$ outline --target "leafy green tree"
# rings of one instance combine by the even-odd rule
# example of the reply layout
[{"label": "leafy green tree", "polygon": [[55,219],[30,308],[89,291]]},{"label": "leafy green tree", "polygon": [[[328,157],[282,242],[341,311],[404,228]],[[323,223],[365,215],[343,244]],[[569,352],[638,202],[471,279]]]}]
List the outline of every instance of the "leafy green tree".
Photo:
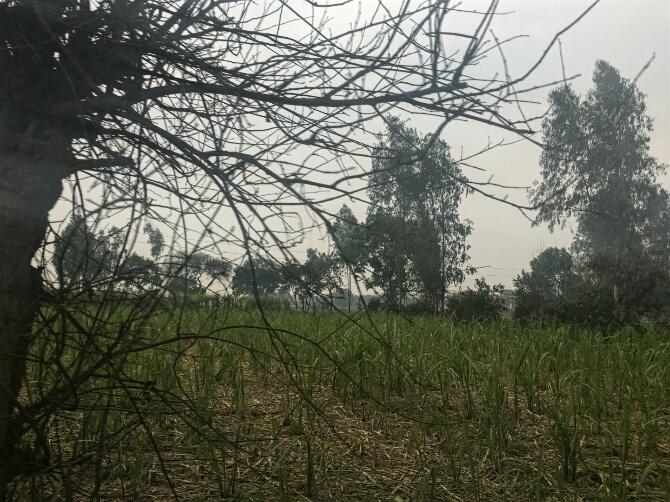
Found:
[{"label": "leafy green tree", "polygon": [[582,99],[568,84],[550,93],[551,110],[543,125],[545,147],[541,159],[541,180],[531,191],[531,201],[542,205],[535,223],[547,222],[551,229],[576,218],[577,231],[573,249],[583,270],[584,278],[590,282],[596,296],[609,295],[612,308],[611,315],[621,321],[647,309],[649,304],[660,301],[669,286],[668,272],[670,268],[669,195],[656,181],[666,168],[650,155],[649,148],[652,121],[646,112],[645,97],[632,82],[622,77],[616,69],[604,61],[597,61],[593,77],[593,87]]},{"label": "leafy green tree", "polygon": [[531,272],[522,271],[514,280],[514,315],[519,318],[526,319],[533,317],[540,318],[564,318],[572,316],[568,310],[575,309],[574,304],[578,290],[579,279],[572,256],[565,248],[550,247],[543,251],[530,262]]},{"label": "leafy green tree", "polygon": [[81,287],[93,289],[113,276],[115,284],[130,289],[141,289],[149,285],[157,286],[160,282],[158,268],[154,262],[133,252],[126,252],[126,232],[116,227],[112,227],[106,232],[102,230],[94,232],[84,216],[74,214],[55,243],[52,261],[62,285]]},{"label": "leafy green tree", "polygon": [[476,279],[475,284],[475,289],[469,288],[460,291],[448,299],[448,311],[454,318],[465,321],[497,319],[502,314],[505,308],[504,301],[502,294],[505,287],[500,284],[491,286],[483,279]]},{"label": "leafy green tree", "polygon": [[350,208],[344,203],[338,213],[335,221],[332,225],[332,235],[336,251],[342,263],[356,271],[361,271],[365,248],[365,227],[360,224]]},{"label": "leafy green tree", "polygon": [[371,227],[375,227],[369,240],[370,264],[374,270],[371,283],[393,289],[386,295],[394,303],[408,291],[418,294],[433,304],[435,310],[443,309],[446,292],[449,285],[462,282],[464,278],[463,266],[468,257],[466,240],[471,230],[469,222],[460,221],[458,209],[465,190],[460,169],[451,157],[448,145],[442,140],[431,135],[422,136],[414,129],[408,127],[396,117],[389,117],[386,134],[375,150],[368,191],[370,206],[366,223]]},{"label": "leafy green tree", "polygon": [[307,250],[307,258],[303,266],[304,281],[307,289],[312,297],[316,296],[321,299],[328,298],[330,306],[332,306],[334,295],[342,291],[341,285],[342,267],[336,254],[320,252],[315,249],[311,248]]},{"label": "leafy green tree", "polygon": [[245,260],[240,266],[236,268],[233,276],[231,285],[234,294],[238,295],[243,294],[268,294],[275,293],[282,283],[282,276],[275,266],[263,260],[258,259],[253,261]]},{"label": "leafy green tree", "polygon": [[140,291],[148,287],[155,288],[160,286],[163,275],[159,266],[152,260],[137,254],[133,252],[122,260],[114,274],[114,280],[123,285],[126,289]]},{"label": "leafy green tree", "polygon": [[281,282],[279,290],[287,294],[295,308],[305,310],[310,296],[309,292],[306,287],[304,277],[304,268],[302,264],[294,260],[282,264],[280,271]]},{"label": "leafy green tree", "polygon": [[160,256],[164,248],[165,244],[164,236],[160,230],[149,223],[144,225],[144,232],[147,236],[149,240],[151,256],[156,259]]},{"label": "leafy green tree", "polygon": [[366,284],[369,288],[380,290],[381,298],[387,309],[394,311],[400,310],[407,296],[410,292],[410,265],[411,251],[409,245],[410,239],[408,235],[409,227],[405,221],[399,217],[381,211],[375,212],[369,210],[366,221],[367,229],[365,246],[366,252],[366,263],[369,268],[369,274],[366,278]]},{"label": "leafy green tree", "polygon": [[55,243],[52,262],[57,272],[61,284],[81,284],[84,280],[88,284],[101,277],[110,258],[110,250],[107,244],[104,234],[96,234],[89,226],[85,217],[75,214],[70,220]]},{"label": "leafy green tree", "polygon": [[191,254],[175,253],[163,268],[166,274],[171,278],[168,284],[168,289],[174,292],[187,293],[199,293],[206,292],[216,283],[222,284],[231,275],[233,267],[231,263],[225,259],[216,257],[203,252],[197,252]]},{"label": "leafy green tree", "polygon": [[351,311],[352,281],[352,273],[357,276],[362,276],[364,268],[366,229],[363,225],[359,224],[356,217],[348,206],[344,204],[339,211],[335,221],[332,225],[332,235],[336,252],[340,262],[344,267],[346,271],[346,285],[347,291],[348,311]]},{"label": "leafy green tree", "polygon": [[233,269],[232,265],[228,260],[207,254],[203,257],[201,266],[203,271],[208,278],[210,283],[217,282],[221,283],[229,277]]},{"label": "leafy green tree", "polygon": [[305,262],[290,261],[282,266],[280,271],[281,277],[281,287],[292,299],[295,306],[304,310],[312,307],[316,308],[319,303],[332,306],[335,294],[342,292],[341,282],[343,266],[337,254],[320,252],[313,248],[308,248]]}]

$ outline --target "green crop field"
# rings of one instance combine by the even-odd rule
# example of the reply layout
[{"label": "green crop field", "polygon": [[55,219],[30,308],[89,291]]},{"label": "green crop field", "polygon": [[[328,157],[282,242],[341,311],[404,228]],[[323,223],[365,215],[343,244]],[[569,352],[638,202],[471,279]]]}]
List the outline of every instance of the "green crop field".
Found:
[{"label": "green crop field", "polygon": [[51,365],[30,363],[24,402],[37,401],[57,381],[85,374],[85,380],[70,382],[79,391],[59,401],[60,410],[51,417],[48,441],[56,446],[69,483],[47,471],[19,483],[19,493],[56,494],[59,499],[162,500],[176,495],[185,500],[670,500],[670,331],[621,329],[607,332],[556,325],[521,325],[512,321],[460,324],[442,318],[357,314],[352,318],[332,313],[269,312],[265,321],[259,313],[194,308],[153,313],[150,318],[133,317],[129,312],[111,314],[98,330],[101,314],[43,317],[54,333],[68,333],[67,337],[38,336],[32,356]]}]

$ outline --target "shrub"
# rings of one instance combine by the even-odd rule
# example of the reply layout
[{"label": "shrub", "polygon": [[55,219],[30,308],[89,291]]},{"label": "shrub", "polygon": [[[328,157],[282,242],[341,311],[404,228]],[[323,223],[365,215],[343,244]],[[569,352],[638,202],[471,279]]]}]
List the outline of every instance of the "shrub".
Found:
[{"label": "shrub", "polygon": [[384,302],[382,298],[378,296],[374,296],[368,300],[365,305],[368,311],[374,312],[381,311],[386,311],[387,309],[386,303]]},{"label": "shrub", "polygon": [[461,320],[485,320],[498,318],[503,312],[505,308],[502,293],[504,288],[501,284],[489,286],[484,279],[478,279],[475,281],[476,289],[469,288],[465,290],[460,291],[448,300],[448,309],[450,314],[455,318]]}]

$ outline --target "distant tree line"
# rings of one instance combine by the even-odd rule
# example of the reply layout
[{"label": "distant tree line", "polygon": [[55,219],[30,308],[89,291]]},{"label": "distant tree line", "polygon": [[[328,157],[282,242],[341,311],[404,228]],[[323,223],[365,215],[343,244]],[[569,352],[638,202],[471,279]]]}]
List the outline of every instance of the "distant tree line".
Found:
[{"label": "distant tree line", "polygon": [[[434,313],[446,311],[448,286],[462,283],[465,277],[468,246],[466,240],[471,231],[471,223],[460,219],[458,209],[465,190],[460,169],[451,156],[447,142],[429,135],[423,136],[396,117],[388,117],[386,130],[373,152],[372,170],[367,190],[369,202],[365,221],[360,223],[347,204],[341,207],[330,227],[334,250],[327,254],[309,248],[305,263],[287,263],[278,268],[274,276],[267,271],[268,264],[260,264],[256,276],[257,292],[266,292],[273,287],[281,287],[288,292],[295,305],[304,308],[318,298],[331,304],[334,295],[346,294],[351,299],[353,282],[380,294],[372,306],[395,312],[411,308]],[[253,288],[249,266],[245,264],[237,271],[233,280],[233,290],[250,292]]]},{"label": "distant tree line", "polygon": [[388,117],[386,135],[381,136],[373,154],[372,172],[367,191],[369,202],[365,222],[359,222],[350,208],[344,204],[328,227],[333,245],[329,252],[308,248],[305,261],[274,262],[267,258],[247,259],[235,268],[230,261],[201,252],[189,254],[177,251],[163,257],[164,238],[158,229],[148,225],[143,230],[151,247],[151,259],[126,250],[130,247],[125,233],[116,227],[96,233],[88,229],[85,218],[75,215],[62,233],[56,245],[53,261],[62,284],[81,283],[92,285],[114,276],[118,285],[127,289],[160,286],[170,291],[191,293],[208,291],[214,283],[226,284],[235,295],[267,295],[283,292],[295,308],[306,309],[332,304],[335,297],[346,295],[351,309],[352,285],[356,284],[379,293],[378,307],[391,311],[400,311],[412,304],[414,309],[435,313],[447,310],[447,291],[449,286],[461,283],[465,277],[468,246],[466,240],[471,231],[471,222],[459,219],[458,208],[465,190],[460,169],[451,157],[448,145],[443,140],[421,135],[395,117]]},{"label": "distant tree line", "polygon": [[95,231],[84,216],[76,213],[70,220],[55,243],[52,260],[61,288],[82,287],[95,290],[98,285],[107,285],[111,280],[120,288],[127,291],[142,291],[148,288],[163,288],[171,292],[194,293],[207,291],[216,282],[222,282],[229,278],[233,268],[232,263],[225,259],[201,252],[189,253],[177,251],[164,255],[165,241],[161,230],[147,223],[143,230],[150,246],[150,258],[128,251],[131,246],[127,232],[117,227],[112,227],[108,230]]},{"label": "distant tree line", "polygon": [[[348,298],[346,309],[350,311],[353,284],[378,294],[366,307],[391,311],[448,313],[462,319],[486,319],[498,317],[504,310],[501,285],[490,286],[480,278],[473,287],[449,296],[448,289],[463,282],[466,276],[471,222],[460,218],[458,209],[466,190],[458,164],[452,158],[447,143],[432,135],[423,136],[396,117],[386,117],[386,132],[375,147],[367,192],[369,202],[365,220],[360,222],[345,203],[327,226],[333,244],[327,252],[309,248],[304,261],[274,262],[267,258],[247,259],[236,267],[228,260],[201,252],[189,254],[178,252],[163,256],[164,238],[158,229],[146,224],[144,231],[151,247],[151,259],[127,251],[127,236],[118,228],[96,233],[89,231],[83,218],[75,215],[55,245],[54,263],[63,284],[81,282],[93,284],[113,275],[120,286],[131,289],[159,285],[173,292],[204,292],[216,287],[227,287],[235,296],[267,297],[282,292],[293,308],[305,310],[333,305],[335,298]],[[594,69],[594,87],[582,99],[568,84],[550,93],[551,110],[543,123],[544,147],[540,162],[542,179],[530,190],[531,202],[540,208],[534,224],[548,223],[551,230],[575,220],[577,229],[571,249],[548,248],[532,260],[529,268],[514,279],[514,315],[521,319],[554,319],[571,322],[633,322],[645,317],[667,319],[670,314],[670,197],[657,181],[666,168],[648,153],[652,121],[646,114],[644,95],[614,68],[601,60]]]}]

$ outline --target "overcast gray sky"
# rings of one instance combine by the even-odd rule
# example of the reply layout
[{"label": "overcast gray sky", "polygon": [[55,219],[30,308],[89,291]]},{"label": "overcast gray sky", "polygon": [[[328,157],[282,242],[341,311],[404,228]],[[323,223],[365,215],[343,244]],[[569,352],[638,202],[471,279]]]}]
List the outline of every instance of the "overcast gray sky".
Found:
[{"label": "overcast gray sky", "polygon": [[[603,59],[619,69],[625,77],[634,78],[654,52],[656,57],[651,66],[639,79],[638,86],[647,96],[648,111],[656,122],[651,144],[652,154],[665,164],[670,164],[670,6],[669,0],[603,0],[591,13],[561,38],[567,75],[582,74],[573,84],[581,94],[591,88],[591,75],[596,60]],[[511,286],[513,277],[541,250],[550,246],[568,246],[573,236],[568,228],[551,234],[546,227],[533,227],[514,209],[478,196],[471,196],[463,203],[462,214],[474,222],[474,231],[470,240],[472,265],[492,267],[480,271],[489,280]],[[519,74],[535,60],[554,35],[590,4],[592,0],[502,0],[500,12],[515,11],[496,19],[493,28],[499,38],[523,33],[530,36],[506,46],[506,55],[513,73]],[[496,181],[519,185],[528,185],[539,176],[539,149],[526,142],[497,150],[479,159],[478,165],[490,171],[483,178],[494,173]],[[455,124],[446,130],[443,136],[457,152],[460,144],[469,149],[486,142],[486,135],[473,134],[472,125]],[[559,54],[556,49],[533,78],[533,82],[548,82],[560,79],[562,73]],[[548,90],[535,95],[545,110]],[[509,196],[519,202],[527,200],[523,191]],[[464,6],[486,6],[488,1],[464,2]],[[661,181],[670,190],[670,174]],[[422,128],[422,123],[413,123],[417,128]],[[496,63],[493,55],[490,64]]]},{"label": "overcast gray sky", "polygon": [[[581,95],[591,87],[592,71],[597,60],[602,59],[613,65],[627,78],[633,79],[655,53],[655,59],[638,81],[638,86],[647,96],[648,111],[656,123],[651,144],[651,153],[666,165],[670,163],[670,0],[602,0],[588,15],[561,37],[566,75],[581,75],[571,83]],[[463,202],[461,215],[473,221],[474,231],[469,240],[471,247],[471,265],[481,268],[480,273],[466,281],[466,285],[472,284],[475,277],[485,276],[489,282],[499,282],[511,288],[513,278],[524,268],[528,269],[530,260],[545,248],[552,246],[568,246],[573,239],[570,227],[550,233],[546,226],[534,227],[515,209],[479,195],[472,195]],[[505,55],[513,78],[524,74],[540,56],[557,32],[569,24],[591,4],[594,0],[502,0],[492,28],[499,40],[518,35],[528,35],[505,45]],[[465,174],[476,180],[486,181],[492,174],[496,182],[517,186],[528,186],[539,177],[540,149],[528,141],[495,150],[478,158],[475,164],[487,171],[465,170]],[[453,156],[458,157],[462,149],[465,155],[480,150],[488,141],[513,140],[517,138],[478,124],[454,122],[441,135],[451,145]],[[563,72],[557,45],[537,70],[522,84],[524,88],[561,80]],[[504,70],[497,52],[492,52],[476,69],[478,76],[491,78]],[[478,16],[451,13],[445,29],[468,32],[468,26],[478,21]],[[528,116],[540,115],[547,110],[547,97],[550,89],[543,89],[531,95],[538,105],[528,105],[525,110]],[[419,116],[406,118],[409,125],[427,133],[437,124]],[[463,10],[486,10],[491,0],[465,0],[458,5]],[[333,24],[338,25],[351,22],[351,15],[333,8]],[[510,200],[521,203],[527,202],[525,189],[509,193]],[[384,5],[393,13],[401,6],[402,0],[383,0]],[[363,13],[374,10],[376,2],[363,3]],[[362,205],[353,207],[359,218],[364,218],[365,209]],[[670,190],[670,175],[666,174],[660,182]],[[308,239],[305,245],[314,245],[315,241]]]},{"label": "overcast gray sky", "polygon": [[[561,38],[567,75],[582,74],[573,84],[579,93],[584,94],[591,86],[591,76],[596,60],[603,59],[616,67],[628,78],[634,78],[654,52],[656,56],[651,66],[638,81],[638,86],[647,96],[648,111],[655,121],[655,130],[652,136],[651,151],[662,163],[670,164],[670,18],[670,0],[603,0],[583,20]],[[516,209],[477,195],[471,195],[462,204],[462,215],[474,223],[474,231],[469,241],[471,246],[471,265],[482,268],[479,275],[511,287],[513,278],[524,268],[528,268],[531,258],[548,246],[568,246],[573,238],[570,229],[550,233],[546,227],[533,227]],[[500,40],[515,35],[529,35],[504,46],[512,77],[519,77],[535,62],[556,33],[571,23],[593,0],[501,0],[499,12],[507,14],[497,16],[492,28]],[[495,182],[526,187],[538,178],[540,149],[529,142],[523,142],[495,150],[477,159],[476,164],[487,172],[472,170],[464,172],[473,179],[485,181],[493,174]],[[442,136],[451,146],[455,157],[477,151],[491,141],[518,139],[484,126],[454,122],[444,130]],[[537,71],[524,83],[524,87],[560,80],[563,74],[557,46]],[[346,29],[353,19],[351,5],[328,10],[334,30]],[[476,70],[479,76],[490,78],[503,70],[498,53],[492,53]],[[447,28],[467,33],[469,25],[480,18],[463,14],[450,14]],[[326,248],[323,232],[312,231],[294,255],[303,257],[308,246]],[[526,109],[529,115],[538,115],[546,111],[548,89],[544,89],[531,96],[538,102]],[[412,117],[408,124],[428,134],[436,124],[420,117]],[[464,9],[486,9],[491,0],[465,0],[459,4]],[[65,199],[52,213],[52,220],[62,220],[71,207]],[[403,0],[383,0],[390,12],[397,12]],[[528,202],[524,190],[510,193],[510,199],[522,203]],[[376,2],[364,0],[361,5],[363,14],[374,9]],[[365,207],[361,204],[353,207],[359,218],[365,219]],[[661,182],[670,190],[670,175],[666,174]],[[140,235],[139,247],[148,247]],[[117,217],[114,224],[123,225],[122,217]],[[465,284],[471,284],[474,278],[470,278]]]}]

